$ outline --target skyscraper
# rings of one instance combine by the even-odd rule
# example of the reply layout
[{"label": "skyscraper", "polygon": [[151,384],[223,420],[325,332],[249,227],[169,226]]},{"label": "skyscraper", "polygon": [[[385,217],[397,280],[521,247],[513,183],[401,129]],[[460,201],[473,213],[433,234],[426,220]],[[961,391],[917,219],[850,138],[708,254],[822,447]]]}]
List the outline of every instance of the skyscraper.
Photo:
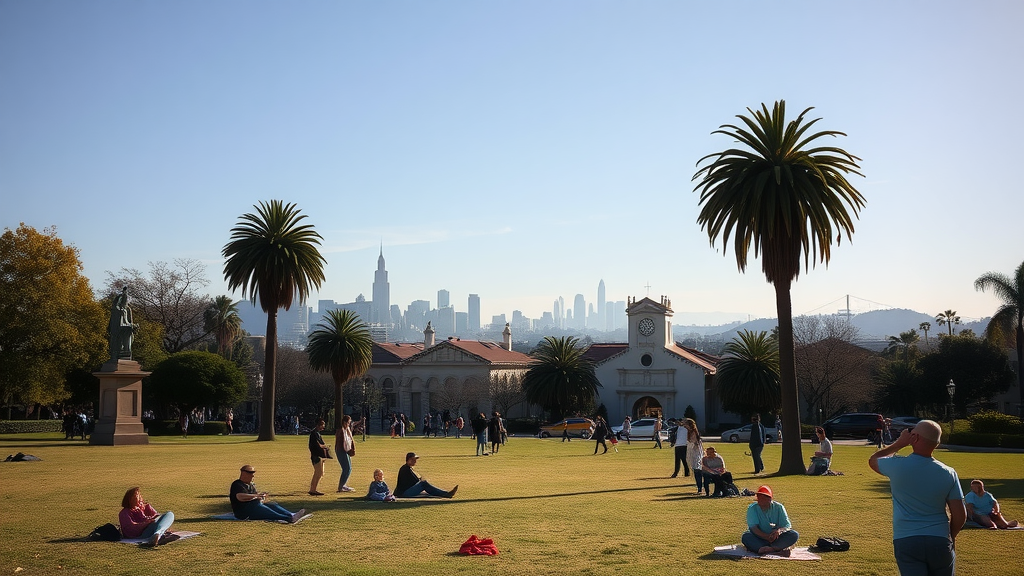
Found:
[{"label": "skyscraper", "polygon": [[597,292],[597,306],[598,322],[596,328],[599,330],[607,330],[606,309],[606,293],[604,280],[601,278]]},{"label": "skyscraper", "polygon": [[581,330],[586,328],[586,308],[584,296],[581,294],[576,294],[574,301],[574,307],[573,311],[574,323],[574,327]]},{"label": "skyscraper", "polygon": [[468,326],[469,332],[474,333],[479,332],[481,327],[480,322],[480,299],[478,294],[469,294],[468,301]]},{"label": "skyscraper", "polygon": [[374,276],[374,280],[372,288],[371,323],[386,324],[390,324],[390,290],[388,280],[388,274],[385,268],[385,261],[382,252],[382,245],[378,261],[378,266]]},{"label": "skyscraper", "polygon": [[445,308],[450,306],[449,290],[442,289],[437,291],[437,308],[440,309]]}]

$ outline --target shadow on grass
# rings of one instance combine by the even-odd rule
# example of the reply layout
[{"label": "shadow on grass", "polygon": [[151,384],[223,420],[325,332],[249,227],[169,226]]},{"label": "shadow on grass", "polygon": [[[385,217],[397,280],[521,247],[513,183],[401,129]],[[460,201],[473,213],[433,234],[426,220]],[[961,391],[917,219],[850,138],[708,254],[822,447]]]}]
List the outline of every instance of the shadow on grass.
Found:
[{"label": "shadow on grass", "polygon": [[729,561],[740,561],[744,559],[743,557],[733,557],[721,555],[719,554],[709,553],[698,557],[699,560]]}]

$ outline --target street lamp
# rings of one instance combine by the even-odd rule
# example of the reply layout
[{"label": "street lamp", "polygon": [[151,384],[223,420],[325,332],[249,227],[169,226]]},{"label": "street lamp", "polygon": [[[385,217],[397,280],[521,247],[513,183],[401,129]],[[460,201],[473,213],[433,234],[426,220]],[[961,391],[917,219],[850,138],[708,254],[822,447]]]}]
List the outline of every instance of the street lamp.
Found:
[{"label": "street lamp", "polygon": [[956,387],[954,382],[951,378],[946,386],[946,389],[948,393],[950,401],[950,412],[951,434],[955,425],[954,412],[954,403],[953,403]]}]

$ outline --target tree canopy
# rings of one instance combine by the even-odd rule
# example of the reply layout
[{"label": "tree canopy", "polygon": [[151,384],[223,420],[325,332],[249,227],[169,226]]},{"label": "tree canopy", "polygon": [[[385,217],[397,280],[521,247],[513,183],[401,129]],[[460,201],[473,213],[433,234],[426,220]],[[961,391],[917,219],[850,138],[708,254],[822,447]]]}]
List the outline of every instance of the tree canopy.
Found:
[{"label": "tree canopy", "polygon": [[184,414],[198,407],[218,407],[235,405],[246,397],[248,390],[248,384],[244,374],[234,363],[216,354],[202,351],[187,351],[174,354],[158,364],[149,377],[150,388],[159,402],[177,408]]},{"label": "tree canopy", "polygon": [[356,313],[349,310],[332,309],[328,312],[310,335],[306,351],[309,357],[309,364],[315,371],[330,372],[335,384],[335,415],[338,420],[343,413],[343,385],[347,380],[363,374],[371,367],[372,359],[373,341],[365,324]]},{"label": "tree canopy", "polygon": [[717,390],[725,410],[747,416],[754,413],[773,414],[778,412],[781,402],[779,379],[779,355],[777,342],[764,331],[756,332],[741,330],[736,337],[724,347],[724,357],[718,366],[715,377]]},{"label": "tree canopy", "polygon": [[996,344],[1015,348],[1018,361],[1017,377],[1020,408],[1024,416],[1024,262],[1021,263],[1010,277],[996,272],[986,272],[975,281],[976,290],[992,292],[1002,301],[985,330],[986,338]]},{"label": "tree canopy", "polygon": [[576,337],[555,337],[547,336],[530,355],[534,358],[522,381],[522,386],[529,401],[551,412],[553,417],[557,418],[574,410],[585,409],[593,405],[594,397],[601,385],[596,375],[593,363],[583,355],[584,349],[579,345]]}]

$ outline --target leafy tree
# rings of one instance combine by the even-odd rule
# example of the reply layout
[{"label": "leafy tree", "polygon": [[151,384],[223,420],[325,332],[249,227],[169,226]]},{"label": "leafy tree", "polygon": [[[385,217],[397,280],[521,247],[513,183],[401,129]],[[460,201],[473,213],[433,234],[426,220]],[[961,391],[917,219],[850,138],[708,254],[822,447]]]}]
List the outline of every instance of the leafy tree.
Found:
[{"label": "leafy tree", "polygon": [[278,349],[276,367],[277,395],[278,405],[294,407],[299,411],[308,412],[327,417],[333,406],[335,396],[334,383],[330,375],[317,372],[310,367],[308,355],[304,351],[285,346]]},{"label": "leafy tree", "polygon": [[919,340],[916,330],[911,330],[900,333],[898,337],[894,336],[888,338],[889,343],[885,351],[892,353],[895,357],[901,349],[904,355],[904,361],[909,362],[911,353],[916,351],[916,345]]},{"label": "leafy tree", "polygon": [[921,373],[915,362],[897,359],[881,364],[873,377],[876,385],[875,400],[879,409],[892,413],[909,415],[914,414],[918,411],[922,402],[919,392]]},{"label": "leafy tree", "polygon": [[989,341],[962,335],[941,337],[937,351],[922,358],[919,362],[921,374],[919,403],[931,406],[936,412],[948,403],[947,384],[951,378],[956,384],[954,404],[960,413],[965,413],[967,405],[988,399],[1007,390],[1015,378],[1005,350]]},{"label": "leafy tree", "polygon": [[205,276],[205,264],[193,259],[175,259],[172,265],[162,262],[149,262],[150,271],[146,276],[137,269],[123,268],[116,274],[108,272],[107,293],[119,292],[122,286],[128,286],[132,299],[132,305],[137,320],[142,318],[161,327],[162,345],[165,351],[170,354],[192,348],[211,333],[205,326],[204,312],[210,303],[209,296],[200,291],[210,283]]},{"label": "leafy tree", "polygon": [[218,407],[234,405],[244,399],[248,392],[248,383],[244,374],[234,363],[216,354],[202,351],[187,351],[173,354],[156,366],[149,378],[149,387],[159,402],[176,408],[182,413],[187,413],[199,407]]},{"label": "leafy tree", "polygon": [[553,418],[558,418],[575,410],[587,409],[594,404],[594,397],[601,385],[596,375],[593,363],[583,355],[584,350],[578,343],[578,338],[572,336],[558,337],[547,336],[532,353],[533,360],[523,379],[522,384],[528,401],[538,405],[551,412]]},{"label": "leafy tree", "polygon": [[491,374],[489,385],[489,396],[492,402],[500,411],[502,415],[507,415],[510,409],[526,400],[526,394],[522,385],[523,371],[504,371]]},{"label": "leafy tree", "polygon": [[1015,347],[1018,364],[1017,373],[1018,391],[1020,395],[1020,410],[1024,411],[1024,261],[1010,277],[996,272],[986,272],[975,281],[975,289],[982,291],[991,290],[1002,301],[985,330],[986,338],[997,344]]},{"label": "leafy tree", "polygon": [[[739,271],[745,271],[750,249],[762,257],[762,268],[768,282],[774,285],[778,312],[782,417],[784,429],[800,430],[799,397],[796,376],[791,293],[792,282],[798,278],[802,258],[805,270],[818,261],[828,265],[833,238],[839,243],[844,233],[851,238],[854,230],[853,219],[866,201],[846,178],[849,173],[860,175],[858,158],[837,147],[812,147],[820,137],[846,135],[838,131],[807,132],[819,119],[805,122],[806,108],[794,121],[786,122],[784,101],[777,101],[771,111],[764,104],[756,111],[747,108],[752,117],[738,116],[747,129],[725,124],[716,133],[738,140],[745,148],[735,148],[704,156],[697,164],[711,160],[694,175],[702,207],[697,221],[707,232],[712,245],[721,238],[723,250],[727,250],[731,239]],[[780,474],[799,474],[805,472],[799,435],[788,434],[784,436]]]},{"label": "leafy tree", "polygon": [[724,358],[719,364],[715,377],[719,397],[725,410],[737,413],[745,417],[754,413],[774,413],[778,411],[781,401],[779,366],[779,348],[775,340],[771,339],[765,331],[757,332],[742,330],[724,349]]},{"label": "leafy tree", "polygon": [[946,311],[939,313],[936,318],[936,322],[941,326],[945,325],[948,326],[949,336],[953,336],[954,332],[953,325],[960,325],[961,319],[957,314],[956,311],[950,310],[946,310]]},{"label": "leafy tree", "polygon": [[931,322],[921,322],[918,328],[924,332],[926,347],[929,347],[928,334],[931,328]]},{"label": "leafy tree", "polygon": [[275,393],[275,365],[277,349],[277,320],[280,307],[288,310],[296,296],[304,302],[314,288],[319,288],[323,281],[325,259],[318,250],[322,237],[309,225],[301,223],[304,217],[294,204],[273,200],[255,205],[256,213],[246,213],[232,230],[230,242],[223,248],[222,254],[225,258],[224,274],[230,290],[241,288],[243,297],[248,294],[254,305],[259,298],[261,308],[268,314],[262,402],[258,441],[274,441]]},{"label": "leafy tree", "polygon": [[794,334],[797,377],[800,383],[799,392],[807,408],[807,417],[814,422],[820,414],[831,415],[846,406],[858,404],[868,396],[867,387],[862,384],[870,381],[870,353],[852,344],[859,336],[858,330],[844,316],[834,315],[800,316],[794,319]]},{"label": "leafy tree", "polygon": [[204,312],[204,328],[215,336],[217,347],[217,353],[223,355],[230,350],[243,331],[242,324],[237,305],[229,296],[222,295],[215,298]]},{"label": "leafy tree", "polygon": [[479,385],[474,380],[466,381],[452,377],[450,377],[441,382],[436,394],[431,396],[432,400],[436,406],[442,409],[446,408],[456,413],[460,413],[463,406],[467,406],[473,401],[477,400]]},{"label": "leafy tree", "polygon": [[364,374],[372,364],[373,341],[365,324],[356,313],[349,310],[330,309],[310,336],[306,351],[309,357],[309,366],[318,372],[330,372],[335,384],[334,410],[337,419],[344,413],[343,392],[343,384],[350,379]]},{"label": "leafy tree", "polygon": [[108,316],[101,304],[95,300],[87,279],[83,275],[77,247],[64,244],[52,227],[39,231],[22,223],[16,230],[5,229],[0,238],[0,400],[9,407],[14,402],[49,404],[62,400],[69,395],[64,385],[66,374],[76,369],[95,369],[107,356],[106,327]]}]

